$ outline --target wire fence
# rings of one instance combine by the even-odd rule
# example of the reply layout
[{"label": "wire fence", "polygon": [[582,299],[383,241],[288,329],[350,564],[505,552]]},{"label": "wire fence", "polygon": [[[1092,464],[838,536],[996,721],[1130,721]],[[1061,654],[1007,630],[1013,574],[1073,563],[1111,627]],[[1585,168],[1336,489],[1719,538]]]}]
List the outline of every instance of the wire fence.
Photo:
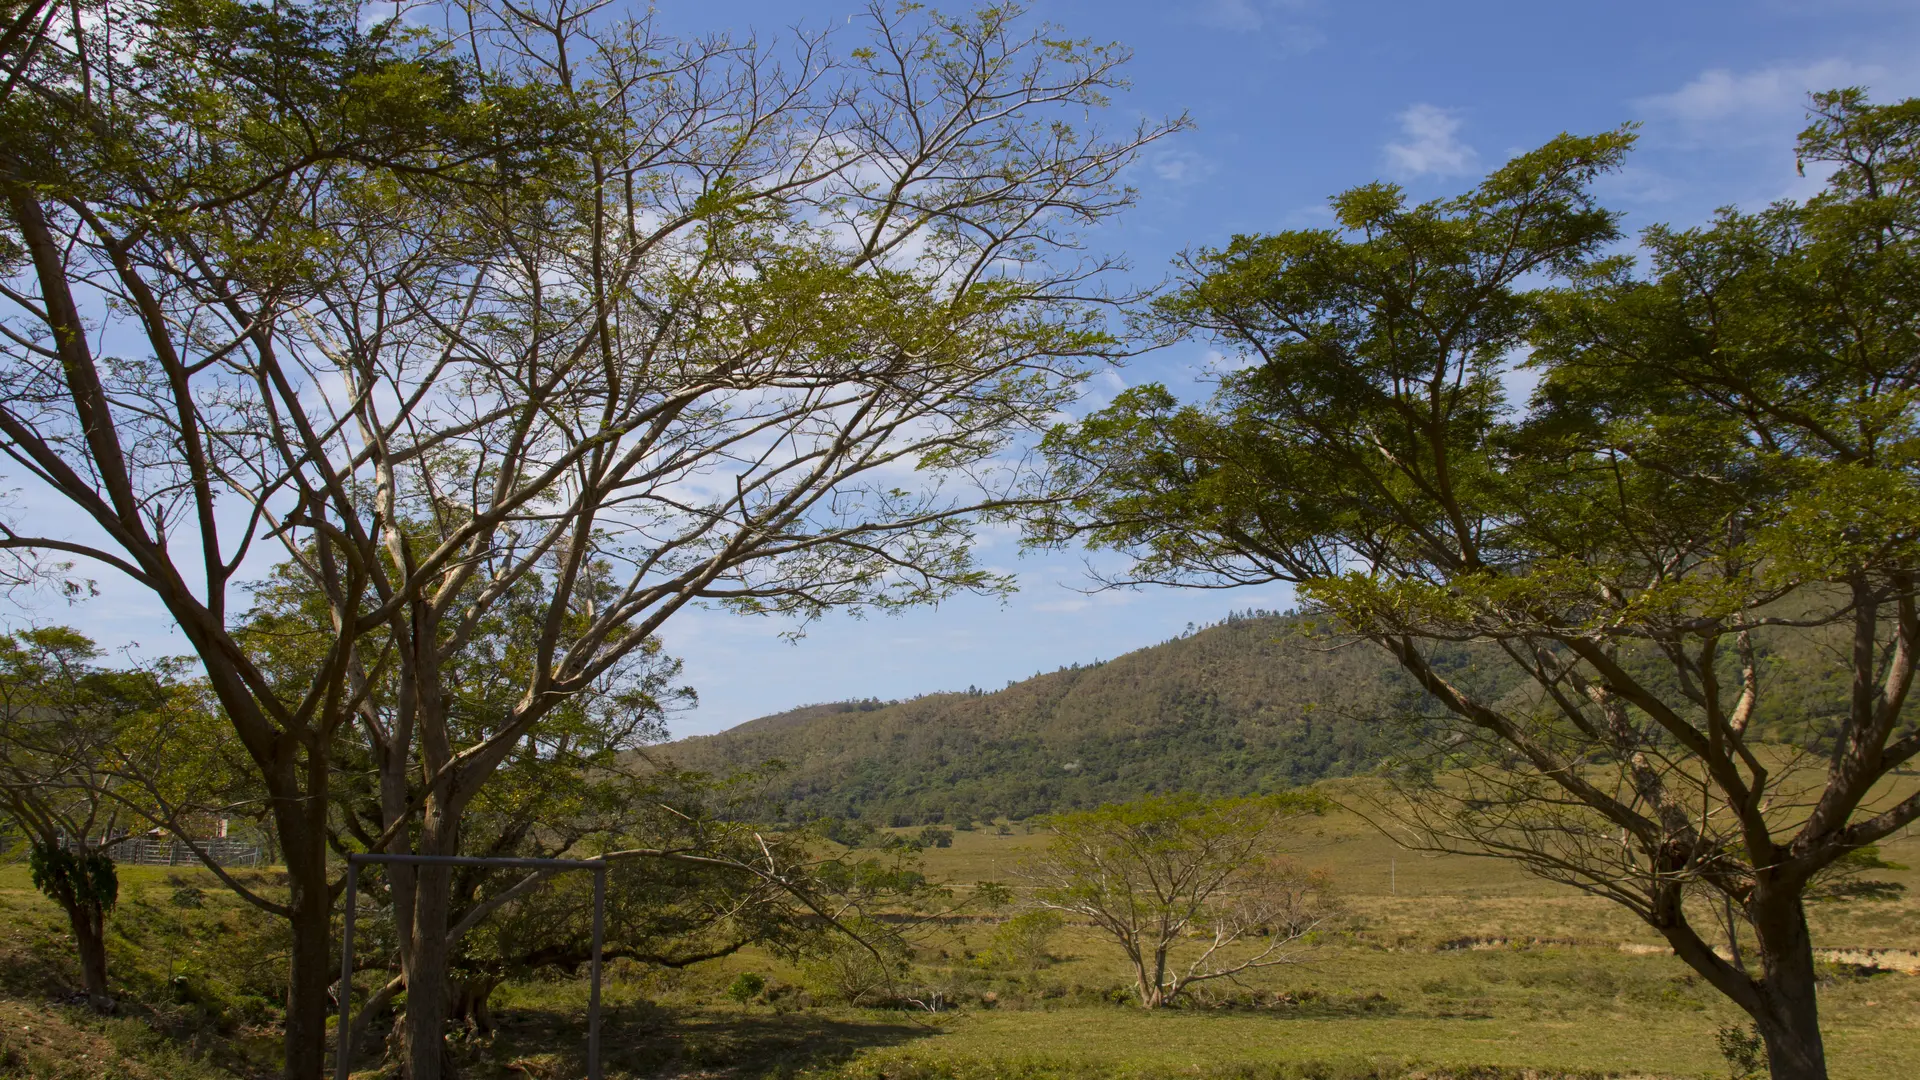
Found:
[{"label": "wire fence", "polygon": [[[119,864],[174,866],[202,865],[192,846],[177,839],[159,839],[147,837],[123,837],[103,841],[72,839],[64,841],[68,850],[104,850]],[[270,861],[261,846],[243,839],[233,838],[216,838],[194,842],[210,859],[222,867],[258,867]]]}]

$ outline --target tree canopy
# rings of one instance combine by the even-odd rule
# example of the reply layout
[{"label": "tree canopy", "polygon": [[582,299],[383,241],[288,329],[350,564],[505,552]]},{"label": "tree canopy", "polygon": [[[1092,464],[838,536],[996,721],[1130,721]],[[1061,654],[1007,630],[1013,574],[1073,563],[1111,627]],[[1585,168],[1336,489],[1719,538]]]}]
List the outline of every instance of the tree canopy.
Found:
[{"label": "tree canopy", "polygon": [[[1755,1018],[1777,1078],[1825,1076],[1802,899],[1822,872],[1920,816],[1920,797],[1888,801],[1882,780],[1920,751],[1920,734],[1903,712],[1919,644],[1913,578],[1920,517],[1913,458],[1916,378],[1912,176],[1920,102],[1875,107],[1857,90],[1818,95],[1799,149],[1804,163],[1834,169],[1818,197],[1750,212],[1728,209],[1704,228],[1645,231],[1642,258],[1616,251],[1620,219],[1596,203],[1591,181],[1623,160],[1631,133],[1559,138],[1506,164],[1465,195],[1413,205],[1392,185],[1364,185],[1332,200],[1339,227],[1242,238],[1183,258],[1180,283],[1151,312],[1158,333],[1207,335],[1244,358],[1205,404],[1184,404],[1152,385],[1050,438],[1050,450],[1079,485],[1072,511],[1038,523],[1042,541],[1085,540],[1135,553],[1132,578],[1207,585],[1288,581],[1331,628],[1381,645],[1452,718],[1441,755],[1407,777],[1413,824],[1429,846],[1514,856],[1539,873],[1620,902],[1661,932],[1684,960]],[[1769,657],[1789,637],[1829,650],[1829,697],[1797,732],[1753,726],[1769,705]],[[1461,641],[1496,646],[1524,688],[1491,697],[1435,665],[1436,650]],[[1691,895],[1734,914],[1760,963],[1717,956]],[[1510,392],[1531,378],[1538,386],[1524,402]]]},{"label": "tree canopy", "polygon": [[[363,739],[382,774],[375,850],[456,853],[466,812],[504,762],[578,696],[653,647],[662,626],[692,604],[804,619],[843,607],[892,608],[1009,584],[973,561],[973,525],[1020,503],[1027,466],[1015,453],[1077,389],[1090,361],[1119,347],[1105,325],[1112,258],[1082,246],[1083,233],[1133,201],[1122,170],[1182,118],[1107,128],[1099,118],[1126,51],[1036,26],[1012,3],[952,15],[872,4],[851,49],[823,36],[671,39],[643,16],[565,2],[394,9],[353,0],[267,5],[220,0],[65,6],[30,4],[8,23],[0,164],[0,379],[0,446],[15,477],[83,516],[74,536],[0,522],[0,550],[86,562],[147,588],[182,629],[267,796],[291,888],[266,904],[294,927],[286,1060],[290,1076],[317,1077],[325,1056],[335,751]],[[406,1069],[415,1080],[438,1077],[452,883],[443,869],[393,871],[408,912]],[[317,633],[299,666],[277,665],[249,624],[243,594],[264,564],[297,577]],[[501,659],[487,710],[469,713],[454,678],[499,642],[502,620],[525,633]]]}]

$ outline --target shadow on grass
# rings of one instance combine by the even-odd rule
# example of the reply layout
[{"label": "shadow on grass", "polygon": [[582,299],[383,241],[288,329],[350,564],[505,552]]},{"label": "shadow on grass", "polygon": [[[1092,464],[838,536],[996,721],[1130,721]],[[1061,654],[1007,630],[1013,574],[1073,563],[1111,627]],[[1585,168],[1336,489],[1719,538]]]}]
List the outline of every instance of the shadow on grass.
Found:
[{"label": "shadow on grass", "polygon": [[[642,1002],[609,1009],[602,1021],[602,1063],[607,1080],[629,1077],[746,1077],[785,1076],[809,1067],[837,1063],[862,1050],[900,1045],[938,1033],[939,1029],[903,1015],[900,1019],[713,1009],[670,1010]],[[463,1052],[463,1076],[479,1080],[557,1080],[585,1075],[585,1029],[579,1011],[517,1008],[496,1011],[497,1030],[491,1041]]]}]

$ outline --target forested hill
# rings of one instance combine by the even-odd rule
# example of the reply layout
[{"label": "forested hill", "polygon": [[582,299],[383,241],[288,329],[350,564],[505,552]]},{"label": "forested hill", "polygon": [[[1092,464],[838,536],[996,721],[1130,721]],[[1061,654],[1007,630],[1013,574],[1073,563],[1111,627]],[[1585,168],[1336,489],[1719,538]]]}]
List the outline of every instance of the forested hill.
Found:
[{"label": "forested hill", "polygon": [[680,740],[658,751],[682,767],[716,771],[779,759],[789,766],[774,791],[797,816],[833,816],[896,824],[1016,817],[1175,789],[1227,795],[1258,792],[1371,769],[1404,737],[1400,726],[1381,718],[1413,707],[1418,692],[1381,652],[1361,644],[1338,648],[1302,634],[1296,618],[1263,614],[1244,616],[1109,661],[1043,674],[998,691],[937,694],[901,702],[860,701],[808,706],[746,723],[720,734]]}]

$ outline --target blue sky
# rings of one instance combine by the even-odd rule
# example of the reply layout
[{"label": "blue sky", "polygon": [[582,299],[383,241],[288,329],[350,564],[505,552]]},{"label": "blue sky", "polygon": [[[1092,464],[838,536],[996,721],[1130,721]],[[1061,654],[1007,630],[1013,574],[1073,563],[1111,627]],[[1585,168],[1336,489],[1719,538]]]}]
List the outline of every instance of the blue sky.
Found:
[{"label": "blue sky", "polygon": [[[1391,178],[1419,198],[1456,192],[1511,154],[1565,131],[1591,132],[1638,120],[1642,139],[1629,167],[1601,188],[1634,230],[1656,222],[1693,225],[1724,203],[1752,206],[1808,192],[1813,182],[1795,176],[1792,144],[1808,90],[1866,84],[1881,101],[1920,93],[1920,3],[1865,0],[1756,0],[1744,3],[1369,2],[1321,0],[1211,0],[1195,4],[1057,0],[1036,4],[1034,14],[1080,36],[1121,42],[1134,50],[1132,91],[1114,103],[1114,122],[1188,111],[1197,128],[1151,149],[1135,172],[1140,205],[1093,241],[1129,253],[1142,279],[1156,279],[1180,247],[1221,243],[1231,234],[1321,225],[1327,195],[1372,179]],[[677,616],[663,635],[703,702],[674,723],[675,734],[706,733],[797,704],[855,697],[896,697],[976,685],[989,689],[1067,664],[1117,656],[1244,607],[1287,607],[1283,589],[1085,594],[1086,573],[1079,555],[1021,557],[1011,537],[994,536],[979,548],[984,562],[1019,574],[1024,590],[1005,603],[968,597],[904,616],[824,620],[795,645],[781,639],[782,624],[699,611]],[[844,24],[854,3],[658,0],[659,17],[676,33]],[[185,651],[153,604],[131,587],[103,578],[101,596],[69,610],[42,609],[36,617],[74,622],[111,646],[138,640],[143,651]],[[1099,391],[1156,379],[1191,389],[1207,358],[1198,345],[1168,349],[1094,381]]]},{"label": "blue sky", "polygon": [[[1628,168],[1601,189],[1634,230],[1656,222],[1695,224],[1728,202],[1754,206],[1811,189],[1795,172],[1791,138],[1803,125],[1807,90],[1867,84],[1881,100],[1920,93],[1920,4],[1795,0],[1736,3],[1344,2],[1325,0],[1220,0],[1190,4],[1057,0],[1038,4],[1033,12],[1079,36],[1122,42],[1134,50],[1132,93],[1115,102],[1116,117],[1190,112],[1197,128],[1150,151],[1134,179],[1141,204],[1096,240],[1128,252],[1141,276],[1158,277],[1172,254],[1186,245],[1219,243],[1230,235],[1322,224],[1328,194],[1381,177],[1402,183],[1417,197],[1444,195],[1467,187],[1487,168],[1562,131],[1591,132],[1638,120],[1642,138]],[[1288,606],[1284,589],[1088,594],[1080,556],[1020,557],[1010,539],[996,539],[981,551],[984,560],[1019,573],[1024,590],[1005,604],[970,597],[899,617],[828,620],[790,646],[772,625],[701,613],[666,634],[703,701],[674,725],[678,734],[704,733],[795,704],[860,696],[895,697],[972,685],[996,689],[1012,679],[1149,645],[1238,608]],[[733,29],[844,22],[850,4],[666,3],[659,10],[674,28]],[[1128,383],[1157,380],[1187,385],[1206,362],[1204,348],[1191,345],[1137,360],[1116,375]]]}]

